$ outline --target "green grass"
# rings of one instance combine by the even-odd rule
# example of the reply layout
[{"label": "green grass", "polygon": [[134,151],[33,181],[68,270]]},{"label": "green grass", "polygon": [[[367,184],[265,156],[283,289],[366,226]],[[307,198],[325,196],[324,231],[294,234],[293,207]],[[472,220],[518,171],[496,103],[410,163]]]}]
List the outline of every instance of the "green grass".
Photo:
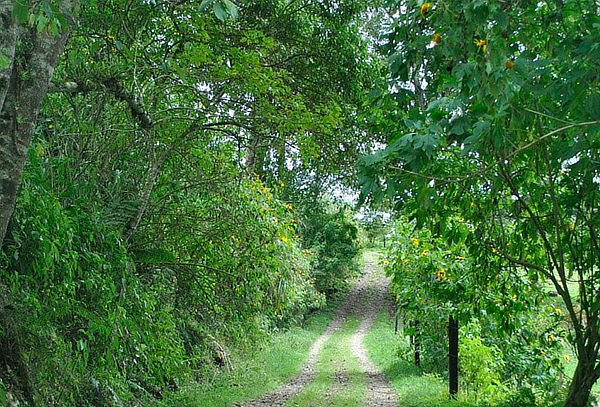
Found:
[{"label": "green grass", "polygon": [[[367,390],[365,377],[357,359],[352,353],[350,347],[350,340],[358,325],[357,319],[349,319],[326,343],[321,351],[316,366],[316,377],[303,391],[288,401],[287,406],[300,407],[358,407],[363,405]],[[344,385],[335,384],[333,376],[337,373],[346,376],[348,380]]]},{"label": "green grass", "polygon": [[399,405],[403,407],[469,407],[475,405],[460,397],[456,400],[450,400],[448,396],[448,389],[446,381],[436,376],[423,374],[420,369],[410,362],[401,359],[395,354],[399,343],[406,340],[404,336],[395,335],[392,323],[386,312],[381,312],[376,319],[372,328],[365,338],[364,344],[368,351],[369,356],[379,369],[387,376],[398,396]]},{"label": "green grass", "polygon": [[211,378],[206,378],[206,382],[191,386],[177,393],[168,396],[158,405],[162,407],[221,407],[230,406],[234,403],[254,399],[283,385],[299,372],[307,357],[310,346],[323,332],[331,319],[332,311],[326,311],[311,317],[303,328],[295,327],[283,333],[274,335],[272,340],[251,352],[234,358],[235,367],[232,372],[220,372]]}]

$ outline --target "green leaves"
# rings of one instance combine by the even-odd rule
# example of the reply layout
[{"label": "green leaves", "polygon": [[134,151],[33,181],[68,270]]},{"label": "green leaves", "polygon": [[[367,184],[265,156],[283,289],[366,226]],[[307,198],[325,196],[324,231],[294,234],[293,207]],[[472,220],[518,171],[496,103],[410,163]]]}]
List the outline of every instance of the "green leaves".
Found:
[{"label": "green leaves", "polygon": [[[574,337],[581,344],[592,339],[578,327],[581,308],[600,321],[600,292],[591,293],[599,277],[590,259],[596,258],[591,243],[598,238],[592,219],[598,219],[598,165],[600,130],[597,125],[600,99],[600,41],[595,1],[568,2],[558,7],[552,3],[516,3],[507,8],[503,1],[470,1],[444,4],[424,19],[414,13],[417,2],[407,2],[404,9],[394,9],[396,17],[390,28],[386,53],[390,67],[391,90],[399,95],[389,99],[398,103],[388,107],[388,154],[366,162],[373,165],[363,173],[382,184],[404,192],[395,195],[397,207],[436,233],[435,238],[451,242],[463,238],[478,272],[513,288],[516,297],[514,311],[531,306],[524,284],[535,285],[546,279],[553,281],[571,310]],[[449,232],[445,226],[450,218],[457,215],[467,220],[471,226],[465,238]],[[584,302],[570,294],[566,279],[576,279],[579,292],[589,293]],[[478,282],[482,295],[494,297],[483,280]],[[411,133],[406,143],[395,135]],[[512,321],[502,321],[503,327],[516,327]],[[414,89],[413,96],[400,90],[406,88]],[[401,68],[410,74],[400,76]]]},{"label": "green leaves", "polygon": [[0,51],[0,69],[4,69],[8,68],[11,62],[8,57],[3,51]]},{"label": "green leaves", "polygon": [[17,23],[21,24],[25,24],[28,20],[29,12],[29,0],[15,0],[13,6],[13,16],[17,22]]},{"label": "green leaves", "polygon": [[489,131],[491,126],[489,122],[485,121],[479,121],[474,124],[472,131],[472,135],[466,138],[464,141],[466,151],[472,151],[477,150],[477,146],[482,136],[486,135]]},{"label": "green leaves", "polygon": [[211,5],[215,17],[222,22],[224,22],[228,19],[236,20],[238,16],[238,7],[230,0],[203,0],[199,7],[200,11],[205,12]]}]

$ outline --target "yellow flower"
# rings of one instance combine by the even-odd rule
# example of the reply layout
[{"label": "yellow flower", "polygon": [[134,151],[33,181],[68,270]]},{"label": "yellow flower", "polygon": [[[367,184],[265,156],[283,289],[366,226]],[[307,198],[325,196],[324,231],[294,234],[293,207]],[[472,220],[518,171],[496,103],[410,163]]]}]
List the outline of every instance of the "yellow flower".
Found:
[{"label": "yellow flower", "polygon": [[384,260],[383,263],[383,265],[388,265],[391,263],[387,260]]},{"label": "yellow flower", "polygon": [[497,248],[494,247],[490,250],[492,250],[492,253],[497,254],[499,254],[499,252]]},{"label": "yellow flower", "polygon": [[426,249],[422,251],[420,255],[421,257],[425,257],[429,252],[430,251]]},{"label": "yellow flower", "polygon": [[488,44],[486,40],[484,39],[480,39],[478,40],[474,40],[474,44],[477,46],[482,48],[483,52],[486,52],[488,47]]},{"label": "yellow flower", "polygon": [[289,239],[285,236],[280,236],[281,241],[287,244],[289,241]]},{"label": "yellow flower", "polygon": [[427,16],[426,15],[432,7],[432,3],[429,3],[427,2],[422,4],[420,10],[422,15],[425,16]]},{"label": "yellow flower", "polygon": [[563,311],[561,311],[563,310],[559,308],[555,308],[554,311],[556,314],[561,315]]},{"label": "yellow flower", "polygon": [[307,255],[311,253],[310,250],[306,249],[304,249],[303,248],[302,253],[307,254]]},{"label": "yellow flower", "polygon": [[279,185],[282,187],[285,187],[285,183],[283,181],[279,181]]},{"label": "yellow flower", "polygon": [[459,260],[463,260],[466,258],[462,256],[456,256],[456,259]]},{"label": "yellow flower", "polygon": [[447,279],[447,274],[445,270],[443,269],[441,269],[436,272],[436,279],[439,281],[443,281]]},{"label": "yellow flower", "polygon": [[292,204],[290,203],[288,203],[285,205],[288,210],[292,210],[293,208]]},{"label": "yellow flower", "polygon": [[568,355],[563,355],[563,357],[564,361],[569,362],[570,360],[570,356]]},{"label": "yellow flower", "polygon": [[555,339],[554,335],[550,334],[548,337],[548,342],[552,343],[553,341],[554,343]]},{"label": "yellow flower", "polygon": [[432,39],[433,43],[438,44],[440,44],[442,40],[442,38],[440,34],[438,33],[434,33],[432,37]]},{"label": "yellow flower", "polygon": [[413,237],[413,238],[410,239],[414,247],[415,245],[415,247],[419,246],[419,239]]},{"label": "yellow flower", "polygon": [[267,192],[268,190],[269,189],[265,186],[263,185],[262,184],[261,189],[263,192]]}]

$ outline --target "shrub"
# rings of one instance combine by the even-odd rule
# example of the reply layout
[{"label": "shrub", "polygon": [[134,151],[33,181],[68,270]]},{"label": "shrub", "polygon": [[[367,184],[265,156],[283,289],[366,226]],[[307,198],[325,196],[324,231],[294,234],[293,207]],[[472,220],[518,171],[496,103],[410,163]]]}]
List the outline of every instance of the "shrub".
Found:
[{"label": "shrub", "polygon": [[358,272],[356,257],[359,251],[358,242],[358,229],[347,210],[343,206],[322,200],[318,202],[299,204],[302,223],[301,233],[304,247],[313,254],[313,273],[317,290],[324,293],[328,298],[348,288],[350,277]]}]

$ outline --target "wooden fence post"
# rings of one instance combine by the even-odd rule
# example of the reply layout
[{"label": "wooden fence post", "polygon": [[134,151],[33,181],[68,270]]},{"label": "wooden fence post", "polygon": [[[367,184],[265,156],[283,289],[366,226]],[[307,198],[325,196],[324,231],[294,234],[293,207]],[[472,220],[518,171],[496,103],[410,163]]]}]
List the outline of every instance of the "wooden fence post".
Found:
[{"label": "wooden fence post", "polygon": [[459,325],[457,320],[456,320],[450,315],[448,323],[448,338],[449,344],[448,348],[449,366],[449,392],[451,397],[455,398],[458,391],[458,363],[459,341]]},{"label": "wooden fence post", "polygon": [[418,328],[419,322],[418,320],[414,320],[414,327],[415,331],[413,343],[414,345],[414,362],[416,366],[420,366],[420,343],[419,332]]}]

